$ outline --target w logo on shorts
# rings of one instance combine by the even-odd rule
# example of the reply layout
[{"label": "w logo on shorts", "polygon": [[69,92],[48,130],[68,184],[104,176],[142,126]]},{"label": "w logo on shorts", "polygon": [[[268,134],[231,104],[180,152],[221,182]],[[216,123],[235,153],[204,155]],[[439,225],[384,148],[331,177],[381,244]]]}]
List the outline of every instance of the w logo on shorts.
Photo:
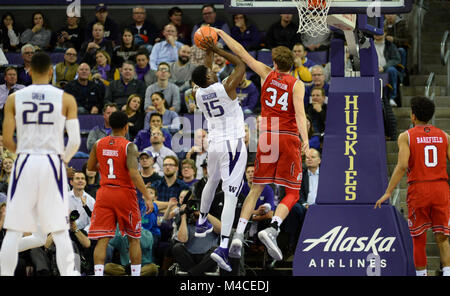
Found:
[{"label": "w logo on shorts", "polygon": [[235,193],[237,189],[237,187],[233,186],[229,186],[229,190],[231,193]]}]

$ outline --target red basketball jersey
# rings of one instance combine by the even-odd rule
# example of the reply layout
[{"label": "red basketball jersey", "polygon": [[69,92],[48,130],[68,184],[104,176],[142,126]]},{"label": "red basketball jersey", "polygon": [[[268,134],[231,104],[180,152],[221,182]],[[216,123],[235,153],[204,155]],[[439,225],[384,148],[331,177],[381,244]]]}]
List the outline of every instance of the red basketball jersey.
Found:
[{"label": "red basketball jersey", "polygon": [[447,151],[448,143],[446,135],[442,130],[430,125],[424,126],[417,126],[408,130],[410,154],[408,168],[408,183],[421,181],[448,180],[447,167]]},{"label": "red basketball jersey", "polygon": [[125,187],[133,189],[135,188],[130,177],[127,165],[127,146],[132,143],[122,137],[108,136],[98,141],[96,150],[98,163],[99,163],[100,181],[100,185],[111,185]]},{"label": "red basketball jersey", "polygon": [[[293,132],[297,135],[299,134],[297,124],[295,118],[295,111],[293,103],[293,89],[297,79],[289,74],[285,74],[274,71],[270,72],[265,80],[261,89],[261,115],[263,119],[261,123],[261,130],[274,131],[278,130],[281,131]],[[267,123],[263,121],[267,119]],[[278,121],[278,127],[277,124],[277,119]]]}]

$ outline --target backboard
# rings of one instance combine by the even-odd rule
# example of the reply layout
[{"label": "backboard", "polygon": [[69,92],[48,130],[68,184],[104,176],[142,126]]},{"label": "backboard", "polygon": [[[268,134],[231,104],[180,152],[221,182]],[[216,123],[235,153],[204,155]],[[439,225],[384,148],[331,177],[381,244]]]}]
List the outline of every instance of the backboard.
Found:
[{"label": "backboard", "polygon": [[[395,14],[411,12],[413,0],[378,0],[374,1],[342,0],[334,0],[331,4],[329,14],[346,14],[350,13],[357,14],[366,14],[372,17],[376,16],[378,17],[384,14]],[[295,14],[298,12],[294,1],[290,0],[224,0],[225,9],[231,13],[264,13],[273,14],[290,13]]]}]

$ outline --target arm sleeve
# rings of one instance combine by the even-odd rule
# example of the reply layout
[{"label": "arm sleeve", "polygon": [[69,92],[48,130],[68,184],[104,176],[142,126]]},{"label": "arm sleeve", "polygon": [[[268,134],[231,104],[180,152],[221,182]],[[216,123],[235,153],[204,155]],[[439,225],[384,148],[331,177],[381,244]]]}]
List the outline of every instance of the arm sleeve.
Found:
[{"label": "arm sleeve", "polygon": [[68,163],[78,150],[79,147],[81,142],[80,135],[80,128],[78,119],[71,119],[66,121],[66,128],[68,135],[68,141],[64,151],[63,160],[66,163]]}]

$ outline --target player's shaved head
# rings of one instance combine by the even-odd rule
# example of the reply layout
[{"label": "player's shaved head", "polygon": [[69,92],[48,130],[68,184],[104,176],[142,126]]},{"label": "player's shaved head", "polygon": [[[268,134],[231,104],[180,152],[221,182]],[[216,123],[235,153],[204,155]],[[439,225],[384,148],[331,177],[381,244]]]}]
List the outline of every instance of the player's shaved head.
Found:
[{"label": "player's shaved head", "polygon": [[124,128],[127,125],[128,121],[128,117],[125,112],[120,111],[116,111],[111,114],[109,118],[109,123],[112,129],[115,130],[120,130]]},{"label": "player's shaved head", "polygon": [[39,52],[34,54],[31,60],[31,65],[32,73],[41,74],[45,74],[51,69],[52,65],[52,63],[49,55],[43,52]]}]

